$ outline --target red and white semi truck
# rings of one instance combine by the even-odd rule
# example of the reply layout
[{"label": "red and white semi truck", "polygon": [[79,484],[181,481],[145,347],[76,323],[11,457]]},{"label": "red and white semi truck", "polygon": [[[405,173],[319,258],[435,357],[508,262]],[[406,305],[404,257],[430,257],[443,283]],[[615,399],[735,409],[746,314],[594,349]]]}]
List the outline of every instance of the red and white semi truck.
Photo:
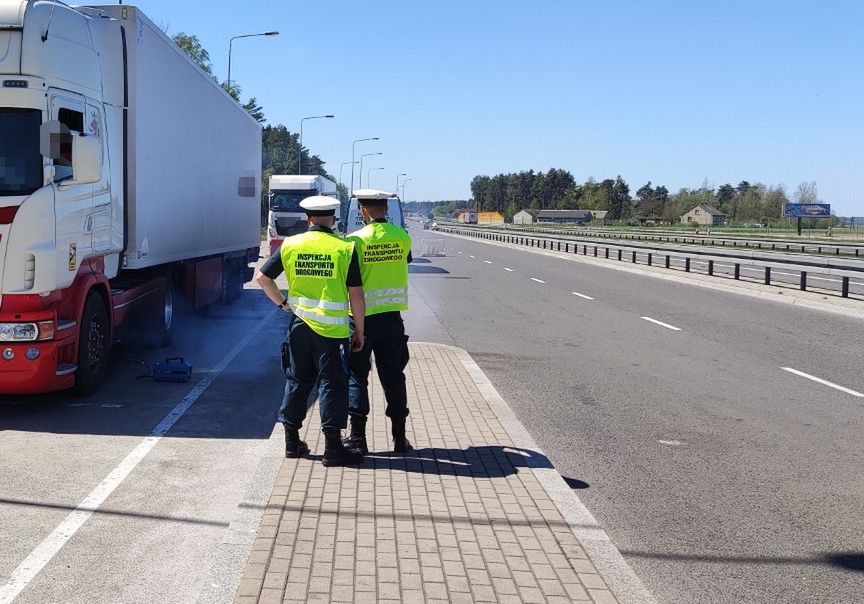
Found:
[{"label": "red and white semi truck", "polygon": [[51,0],[0,0],[0,393],[39,393],[74,388],[83,393],[93,392],[105,375],[114,330],[133,314],[146,316],[153,333],[165,344],[170,339],[179,300],[194,308],[238,296],[260,251],[261,128],[257,122],[138,9],[130,5],[70,6]]}]

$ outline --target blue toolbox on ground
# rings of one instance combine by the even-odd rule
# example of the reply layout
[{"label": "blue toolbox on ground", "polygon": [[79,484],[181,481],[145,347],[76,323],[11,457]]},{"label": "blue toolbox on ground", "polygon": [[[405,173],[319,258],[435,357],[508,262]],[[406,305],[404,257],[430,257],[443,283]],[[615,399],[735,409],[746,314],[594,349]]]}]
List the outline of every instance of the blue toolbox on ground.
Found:
[{"label": "blue toolbox on ground", "polygon": [[186,382],[190,380],[193,366],[181,357],[167,358],[164,362],[156,363],[153,368],[152,375],[153,379],[157,381],[176,382]]}]

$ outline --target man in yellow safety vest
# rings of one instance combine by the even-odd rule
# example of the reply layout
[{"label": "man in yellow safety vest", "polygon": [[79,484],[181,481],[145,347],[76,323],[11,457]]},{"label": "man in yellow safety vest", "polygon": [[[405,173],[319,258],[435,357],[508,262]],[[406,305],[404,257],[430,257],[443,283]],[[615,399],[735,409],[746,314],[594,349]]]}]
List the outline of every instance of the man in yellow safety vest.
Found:
[{"label": "man in yellow safety vest", "polygon": [[[355,465],[362,462],[363,454],[343,446],[340,431],[347,426],[348,404],[348,362],[349,348],[359,352],[363,347],[365,304],[358,259],[354,243],[340,238],[332,230],[339,201],[330,197],[314,196],[299,202],[307,215],[308,230],[304,233],[286,238],[278,250],[261,267],[257,279],[267,297],[282,310],[291,313],[287,338],[286,386],[278,418],[285,428],[286,458],[298,458],[309,454],[309,446],[299,438],[299,431],[305,418],[309,394],[317,383],[322,430],[325,436],[325,450],[322,461],[325,466]],[[287,297],[283,296],[275,281],[284,271],[288,281]],[[349,308],[353,313],[357,329],[352,338],[350,333]]]},{"label": "man in yellow safety vest", "polygon": [[[374,353],[377,372],[386,398],[386,414],[392,422],[393,451],[401,453],[413,448],[406,436],[406,419],[409,413],[404,370],[410,357],[401,312],[408,309],[408,265],[411,261],[411,238],[405,230],[388,222],[386,218],[390,193],[363,188],[353,193],[358,201],[365,227],[349,236],[347,240],[354,242],[357,249],[365,296],[366,307],[364,348],[350,357],[349,409],[352,432],[344,442],[347,446],[364,453],[368,452],[365,429],[369,409],[368,378],[371,367],[370,356]],[[357,324],[358,331],[364,328]]]}]

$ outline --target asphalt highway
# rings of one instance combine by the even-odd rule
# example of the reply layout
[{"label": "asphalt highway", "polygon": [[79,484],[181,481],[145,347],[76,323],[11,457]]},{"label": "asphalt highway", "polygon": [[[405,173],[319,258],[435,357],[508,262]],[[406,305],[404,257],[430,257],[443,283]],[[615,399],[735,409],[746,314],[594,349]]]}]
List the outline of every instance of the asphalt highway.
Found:
[{"label": "asphalt highway", "polygon": [[864,591],[864,445],[861,436],[864,425],[864,321],[643,276],[464,238],[412,229],[418,249],[424,238],[444,239],[447,255],[413,267],[412,285],[443,332],[440,336],[469,351],[563,476],[567,478],[645,584],[663,602],[860,602]]}]

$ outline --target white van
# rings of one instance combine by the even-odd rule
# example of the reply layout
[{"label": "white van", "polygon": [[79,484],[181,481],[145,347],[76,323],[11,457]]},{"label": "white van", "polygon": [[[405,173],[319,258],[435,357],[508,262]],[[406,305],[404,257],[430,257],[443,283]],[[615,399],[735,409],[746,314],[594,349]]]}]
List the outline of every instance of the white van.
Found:
[{"label": "white van", "polygon": [[363,222],[359,207],[357,196],[364,197],[377,194],[386,199],[388,208],[387,215],[387,220],[391,223],[405,229],[405,221],[401,201],[396,194],[377,190],[367,189],[360,189],[355,191],[349,203],[345,225],[345,231],[347,235],[361,229],[365,226]]}]

